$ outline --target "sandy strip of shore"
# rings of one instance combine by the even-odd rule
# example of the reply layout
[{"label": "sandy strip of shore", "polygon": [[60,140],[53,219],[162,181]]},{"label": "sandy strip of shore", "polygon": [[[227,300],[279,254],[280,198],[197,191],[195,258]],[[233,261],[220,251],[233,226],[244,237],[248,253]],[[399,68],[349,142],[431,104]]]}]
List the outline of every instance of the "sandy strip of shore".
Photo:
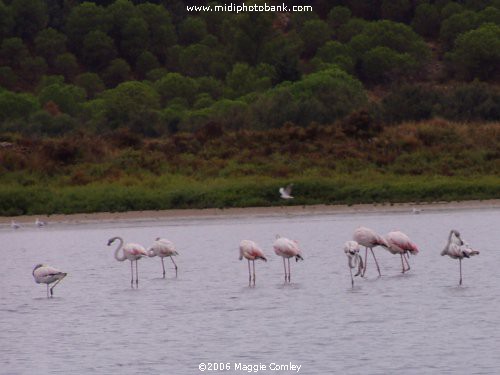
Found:
[{"label": "sandy strip of shore", "polygon": [[299,206],[253,207],[248,208],[204,209],[184,209],[149,211],[87,213],[66,215],[52,215],[48,216],[40,215],[34,216],[0,217],[0,224],[10,224],[11,220],[21,223],[33,223],[37,217],[46,222],[75,224],[105,221],[111,222],[130,221],[173,220],[198,218],[203,219],[239,217],[271,217],[313,215],[368,213],[382,213],[401,212],[416,213],[433,211],[452,210],[487,209],[500,209],[500,200],[486,200],[482,201],[443,202],[427,203],[367,204],[354,205],[350,206],[344,205],[321,205]]}]

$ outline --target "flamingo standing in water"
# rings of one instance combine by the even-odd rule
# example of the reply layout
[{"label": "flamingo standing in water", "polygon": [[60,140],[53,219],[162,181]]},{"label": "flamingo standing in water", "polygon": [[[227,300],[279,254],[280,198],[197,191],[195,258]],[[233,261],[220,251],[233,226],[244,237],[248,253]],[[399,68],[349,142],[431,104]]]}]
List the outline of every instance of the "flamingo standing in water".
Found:
[{"label": "flamingo standing in water", "polygon": [[373,251],[373,247],[380,246],[388,247],[386,240],[371,229],[364,227],[360,227],[355,230],[353,236],[353,240],[359,244],[365,247],[365,255],[364,268],[361,274],[362,278],[366,272],[367,266],[367,260],[368,248],[369,248],[375,261],[377,269],[380,277],[381,275],[380,269],[377,260]]},{"label": "flamingo standing in water", "polygon": [[[277,235],[275,241],[273,245],[274,250],[277,255],[283,257],[283,261],[285,274],[285,283],[286,281],[290,282],[291,271],[290,266],[290,258],[295,257],[296,261],[300,260],[304,260],[301,254],[301,251],[298,246],[298,242],[284,237]],[[288,261],[288,275],[285,261],[286,258]]]},{"label": "flamingo standing in water", "polygon": [[468,258],[471,256],[478,255],[479,251],[471,249],[469,245],[462,240],[459,232],[455,230],[451,230],[448,238],[448,242],[443,250],[442,249],[441,256],[449,255],[453,259],[459,259],[459,264],[460,276],[459,285],[462,285],[462,267],[461,263],[463,258]]},{"label": "flamingo standing in water", "polygon": [[348,258],[348,266],[350,271],[352,288],[354,285],[354,277],[353,279],[352,269],[358,267],[358,272],[354,276],[357,276],[361,274],[363,268],[363,264],[362,257],[359,253],[359,244],[355,241],[347,241],[344,245],[344,251]]},{"label": "flamingo standing in water", "polygon": [[[393,254],[400,254],[401,258],[402,266],[402,274],[410,270],[409,260],[405,257],[411,254],[415,255],[418,254],[418,249],[416,245],[411,241],[407,235],[402,232],[398,231],[393,231],[388,233],[385,237],[385,239],[388,245],[387,250]],[[405,263],[406,261],[407,268],[405,268]]]},{"label": "flamingo standing in water", "polygon": [[147,253],[149,257],[153,257],[157,256],[161,258],[163,273],[163,278],[165,278],[165,273],[164,258],[169,257],[174,265],[176,274],[177,275],[178,268],[173,258],[173,256],[179,255],[173,243],[166,239],[164,239],[157,237],[153,245],[148,249]]},{"label": "flamingo standing in water", "polygon": [[249,286],[251,286],[252,280],[252,276],[250,264],[250,261],[252,261],[253,267],[253,284],[255,287],[255,260],[260,259],[267,262],[267,258],[264,256],[263,252],[259,246],[253,241],[249,240],[241,240],[239,248],[240,253],[239,260],[241,260],[244,258],[248,260],[249,282]]},{"label": "flamingo standing in water", "polygon": [[38,264],[33,268],[32,274],[34,278],[36,283],[40,284],[41,283],[45,283],[47,286],[47,298],[49,298],[49,284],[55,283],[50,289],[50,297],[52,297],[54,288],[63,278],[67,276],[67,274],[53,267],[46,265],[42,264]]},{"label": "flamingo standing in water", "polygon": [[[133,287],[133,283],[134,279],[133,274],[133,263],[135,260],[136,266],[136,287],[138,287],[138,268],[137,264],[139,259],[144,256],[148,255],[144,247],[138,244],[132,243],[128,243],[124,245],[124,240],[120,237],[114,237],[109,240],[107,245],[110,246],[116,239],[120,242],[114,253],[115,259],[121,262],[126,260],[130,260],[131,264],[131,287]],[[119,252],[122,248],[123,252],[123,256],[119,256]]]}]

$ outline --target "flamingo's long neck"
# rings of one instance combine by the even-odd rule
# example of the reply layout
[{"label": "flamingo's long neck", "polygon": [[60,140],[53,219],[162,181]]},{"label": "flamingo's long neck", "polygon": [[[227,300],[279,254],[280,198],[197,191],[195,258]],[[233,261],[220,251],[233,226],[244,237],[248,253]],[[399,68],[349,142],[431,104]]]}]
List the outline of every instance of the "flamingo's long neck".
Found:
[{"label": "flamingo's long neck", "polygon": [[356,267],[354,263],[353,265],[354,258],[357,256],[349,254],[348,257],[348,264],[351,269],[355,268]]},{"label": "flamingo's long neck", "polygon": [[125,255],[123,252],[121,257],[119,256],[119,252],[122,248],[124,243],[123,239],[120,237],[116,237],[120,242],[118,246],[115,251],[114,255],[116,260],[121,261],[127,260],[126,259]]}]

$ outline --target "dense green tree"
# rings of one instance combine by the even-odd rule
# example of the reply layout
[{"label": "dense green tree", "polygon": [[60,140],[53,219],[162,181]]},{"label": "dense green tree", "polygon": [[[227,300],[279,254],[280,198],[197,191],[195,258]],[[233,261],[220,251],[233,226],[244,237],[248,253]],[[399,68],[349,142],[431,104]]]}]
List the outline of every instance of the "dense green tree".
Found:
[{"label": "dense green tree", "polygon": [[440,17],[439,10],[435,4],[423,3],[418,5],[416,9],[412,24],[413,29],[419,34],[425,37],[436,37],[439,32],[440,23],[441,19]]},{"label": "dense green tree", "polygon": [[48,67],[46,62],[44,58],[39,56],[34,57],[30,57],[26,58],[20,62],[21,77],[25,83],[31,86],[35,86],[38,82],[42,75],[46,73]]},{"label": "dense green tree", "polygon": [[20,38],[15,37],[13,38],[8,38],[3,40],[0,49],[0,57],[2,61],[3,65],[7,65],[13,68],[19,67],[21,61],[26,60],[29,56],[29,52],[26,46]]},{"label": "dense green tree", "polygon": [[53,66],[56,71],[64,76],[68,81],[72,81],[77,74],[78,74],[79,68],[78,62],[76,58],[73,54],[67,52],[59,55],[54,59]]},{"label": "dense green tree", "polygon": [[38,95],[39,101],[41,106],[45,105],[49,102],[55,103],[61,111],[70,115],[75,115],[81,110],[81,103],[84,102],[86,95],[85,91],[81,88],[70,84],[64,84],[56,83],[43,87]]},{"label": "dense green tree", "polygon": [[14,33],[24,39],[33,40],[37,33],[47,25],[48,19],[47,9],[45,1],[41,0],[13,0],[11,6],[13,17],[15,21],[14,28]]},{"label": "dense green tree", "polygon": [[262,91],[270,89],[274,74],[274,70],[270,65],[262,64],[254,68],[250,67],[248,64],[242,63],[238,63],[233,66],[232,71],[228,73],[226,80],[226,84],[232,92],[231,96],[236,98],[248,93]]},{"label": "dense green tree", "polygon": [[0,1],[0,38],[2,38],[8,35],[11,31],[13,27],[14,23],[14,21],[11,8],[6,5],[3,1]]},{"label": "dense green tree", "polygon": [[418,63],[407,53],[399,53],[387,47],[379,46],[368,51],[363,55],[361,68],[362,67],[361,73],[365,81],[378,83],[393,80],[398,77],[408,77],[415,69]]},{"label": "dense green tree", "polygon": [[56,56],[66,52],[66,47],[67,37],[63,34],[58,31],[51,28],[47,28],[40,31],[37,35],[35,39],[35,50],[37,54],[45,58],[48,63],[52,64]]},{"label": "dense green tree", "polygon": [[381,9],[381,18],[388,19],[393,21],[402,22],[408,22],[411,18],[413,7],[412,1],[408,0],[382,0]]},{"label": "dense green tree", "polygon": [[320,47],[325,43],[331,38],[331,34],[330,29],[326,23],[320,20],[311,20],[304,23],[300,36],[302,39],[304,47],[304,55],[309,57],[313,55],[319,47]]},{"label": "dense green tree", "polygon": [[190,103],[194,102],[199,86],[196,80],[192,78],[184,76],[178,73],[169,73],[154,84],[155,90],[159,93],[163,106],[171,100],[178,97],[186,99]]},{"label": "dense green tree", "polygon": [[189,16],[179,25],[179,31],[178,31],[180,43],[187,45],[200,42],[207,34],[207,27],[205,22],[202,18]]},{"label": "dense green tree", "polygon": [[440,30],[440,38],[446,50],[451,50],[458,35],[473,29],[477,27],[478,22],[477,13],[470,11],[465,11],[460,13],[454,14],[449,17],[442,22]]},{"label": "dense green tree", "polygon": [[419,121],[428,119],[435,115],[436,111],[443,100],[440,94],[431,88],[427,87],[405,84],[393,91],[382,100],[381,105],[382,115],[384,122],[393,123],[397,123],[405,121]]},{"label": "dense green tree", "polygon": [[102,126],[108,126],[112,128],[116,128],[122,126],[132,127],[141,131],[155,124],[147,124],[150,118],[151,112],[157,111],[160,107],[160,98],[153,88],[146,84],[135,81],[131,81],[119,84],[116,88],[108,90],[101,94],[102,100],[102,112],[104,122]]},{"label": "dense green tree", "polygon": [[109,64],[111,60],[115,58],[117,54],[114,44],[113,39],[111,38],[103,32],[98,30],[96,31],[91,31],[85,36],[83,44],[82,55],[84,63],[92,70],[100,70]]},{"label": "dense green tree", "polygon": [[98,74],[94,73],[87,72],[79,75],[75,78],[75,85],[79,86],[85,90],[87,98],[91,99],[95,97],[100,92],[104,91],[105,86]]},{"label": "dense green tree", "polygon": [[111,61],[108,67],[104,71],[102,75],[104,81],[107,87],[112,88],[116,86],[122,82],[129,80],[131,75],[131,68],[129,64],[123,59],[118,58]]},{"label": "dense green tree", "polygon": [[344,6],[336,6],[331,9],[331,10],[328,15],[328,23],[333,29],[337,29],[341,26],[348,22],[350,19],[352,14],[349,8]]},{"label": "dense green tree", "polygon": [[15,72],[11,67],[7,66],[0,66],[0,86],[7,89],[11,90],[15,88],[15,87],[18,82],[18,78]]},{"label": "dense green tree", "polygon": [[100,31],[106,33],[109,29],[109,22],[106,22],[106,11],[103,7],[99,6],[92,2],[84,2],[73,8],[67,18],[65,28],[72,50],[77,53],[82,47],[84,38],[91,32]]},{"label": "dense green tree", "polygon": [[0,90],[0,121],[15,119],[24,119],[41,107],[35,97],[30,94],[22,93],[14,93],[4,90]]},{"label": "dense green tree", "polygon": [[455,43],[455,48],[447,56],[453,67],[453,70],[460,76],[467,79],[477,78],[486,80],[488,79],[495,80],[500,78],[500,26],[488,23],[483,25],[477,29],[461,34],[457,39]]},{"label": "dense green tree", "polygon": [[135,72],[139,78],[144,79],[147,75],[147,73],[154,69],[159,68],[160,65],[158,60],[154,54],[148,51],[143,51],[139,56],[136,61],[135,66]]}]

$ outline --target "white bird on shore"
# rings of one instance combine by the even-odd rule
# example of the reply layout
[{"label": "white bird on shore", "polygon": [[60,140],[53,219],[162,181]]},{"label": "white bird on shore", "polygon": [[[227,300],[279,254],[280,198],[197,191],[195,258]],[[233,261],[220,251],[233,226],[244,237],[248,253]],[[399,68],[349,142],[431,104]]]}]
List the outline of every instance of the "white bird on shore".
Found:
[{"label": "white bird on shore", "polygon": [[291,199],[295,198],[291,195],[292,191],[293,184],[290,184],[285,187],[286,188],[280,187],[279,191],[280,195],[280,197],[283,199]]},{"label": "white bird on shore", "polygon": [[49,284],[55,283],[50,289],[50,297],[52,297],[54,288],[63,278],[67,276],[67,274],[57,269],[50,266],[41,264],[37,264],[33,269],[32,274],[34,278],[36,283],[40,284],[41,283],[45,283],[47,286],[47,298],[49,298]]},{"label": "white bird on shore", "polygon": [[47,223],[44,221],[39,220],[39,218],[36,218],[35,223],[36,226],[40,228],[45,226]]},{"label": "white bird on shore", "polygon": [[344,251],[348,258],[348,266],[350,271],[352,288],[354,286],[354,280],[352,272],[352,269],[359,268],[357,272],[354,276],[360,275],[363,269],[363,263],[361,255],[359,253],[360,247],[359,249],[359,244],[355,241],[347,241],[344,245]]},{"label": "white bird on shore", "polygon": [[13,220],[11,220],[11,228],[13,229],[17,229],[21,228],[21,225],[15,221]]},{"label": "white bird on shore", "polygon": [[[134,276],[133,275],[133,266],[134,260],[136,265],[136,287],[138,287],[138,261],[140,258],[148,256],[146,251],[143,246],[133,243],[128,243],[124,245],[124,240],[120,237],[114,237],[108,240],[108,246],[110,246],[115,240],[119,240],[120,242],[114,253],[115,259],[121,262],[128,260],[131,262],[131,287],[133,287]],[[118,254],[121,249],[123,249],[122,254],[124,255],[120,256]]]},{"label": "white bird on shore", "polygon": [[451,230],[448,239],[448,241],[445,247],[441,252],[441,256],[447,255],[453,259],[459,259],[459,268],[460,276],[459,285],[462,285],[462,267],[461,263],[463,258],[470,258],[471,256],[478,255],[479,251],[471,249],[471,247],[461,239],[459,232],[455,230]]},{"label": "white bird on shore", "polygon": [[176,274],[177,275],[178,268],[173,258],[173,256],[179,255],[173,243],[167,239],[163,239],[158,237],[153,244],[147,251],[149,257],[153,257],[157,256],[161,258],[163,273],[163,278],[165,278],[165,273],[164,258],[169,257],[174,265]]}]

